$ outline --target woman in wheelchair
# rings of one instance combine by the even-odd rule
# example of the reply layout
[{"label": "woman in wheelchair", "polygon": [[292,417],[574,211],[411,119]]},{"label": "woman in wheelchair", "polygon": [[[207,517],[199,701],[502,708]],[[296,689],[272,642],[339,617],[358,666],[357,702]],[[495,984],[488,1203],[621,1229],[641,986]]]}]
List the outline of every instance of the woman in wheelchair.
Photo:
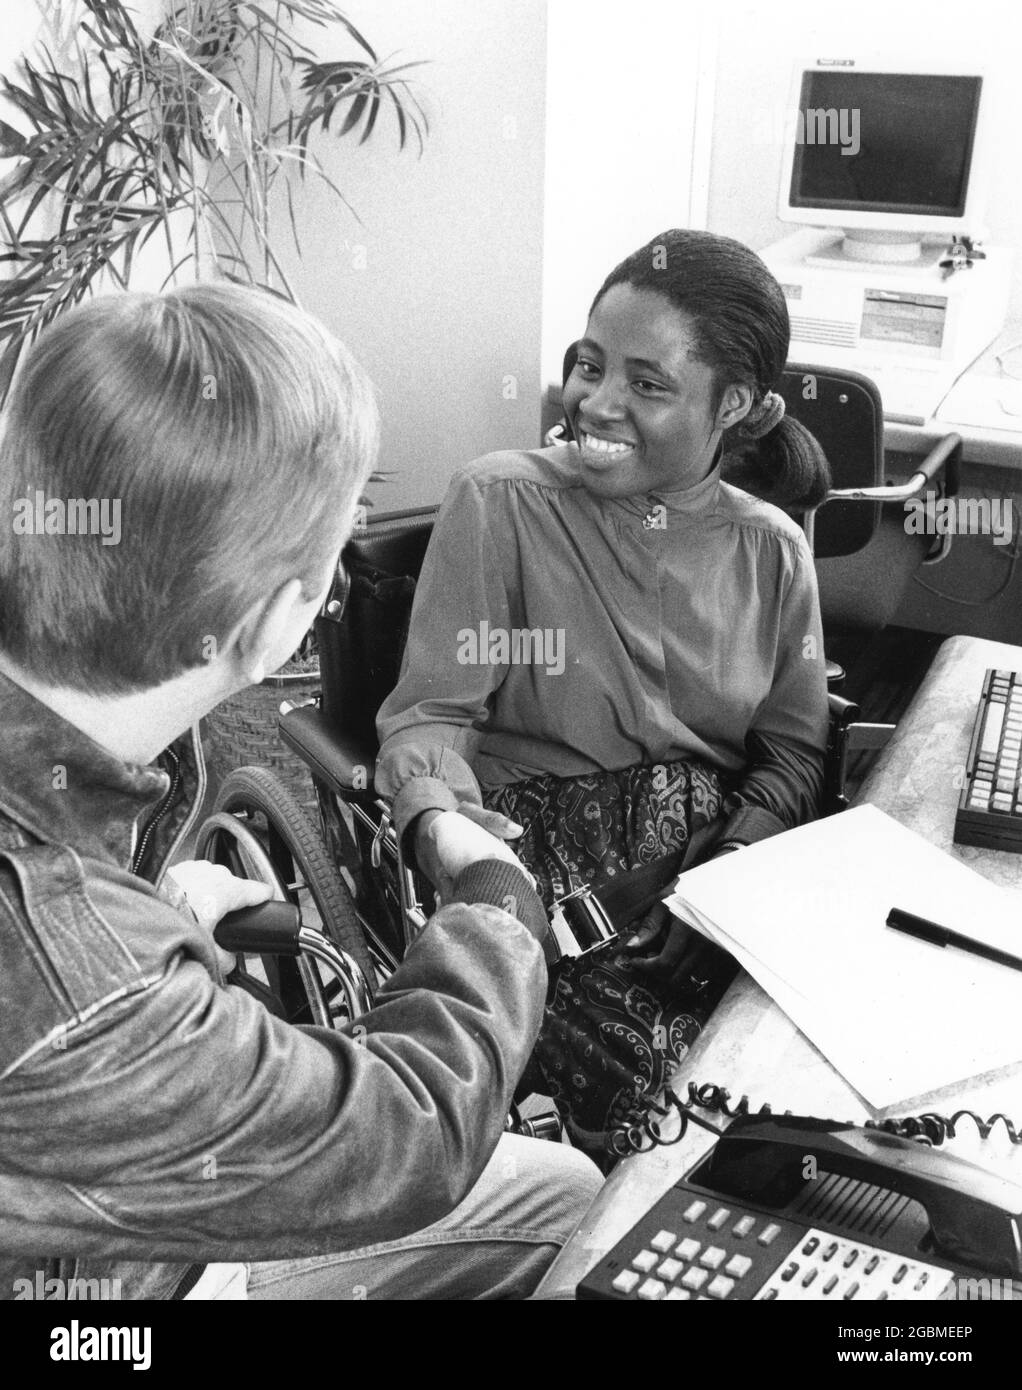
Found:
[{"label": "woman in wheelchair", "polygon": [[[802,530],[783,510],[817,505],[828,488],[827,464],[814,438],[785,415],[777,387],[788,352],[789,324],[783,291],[757,256],[733,239],[676,229],[652,240],[613,270],[596,296],[563,396],[570,442],[490,455],[456,475],[440,512],[417,588],[401,679],[380,711],[377,789],[392,798],[399,831],[412,827],[417,852],[429,855],[426,809],[445,805],[509,841],[535,877],[546,907],[582,886],[624,885],[633,910],[629,936],[560,966],[525,1084],[554,1098],[576,1143],[594,1152],[665,1083],[727,986],[735,964],[675,919],[657,901],[679,870],[807,821],[818,813],[827,725],[826,677],[813,561]],[[741,476],[759,497],[721,480],[740,457]]]}]

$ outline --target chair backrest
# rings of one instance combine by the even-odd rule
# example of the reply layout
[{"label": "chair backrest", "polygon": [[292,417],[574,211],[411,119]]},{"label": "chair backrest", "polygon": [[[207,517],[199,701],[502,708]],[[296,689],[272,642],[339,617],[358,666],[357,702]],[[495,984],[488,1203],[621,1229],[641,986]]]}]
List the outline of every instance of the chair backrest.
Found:
[{"label": "chair backrest", "polygon": [[[882,486],[884,482],[883,417],[881,399],[874,382],[858,373],[790,362],[783,374],[780,390],[787,412],[815,436],[829,461],[833,488]],[[818,560],[852,554],[867,546],[881,521],[881,505],[837,500],[821,506],[815,517],[814,554]]]},{"label": "chair backrest", "polygon": [[380,705],[396,684],[407,636],[415,584],[421,569],[437,509],[429,507],[374,516],[346,545],[325,613],[316,619],[315,630],[320,660],[323,711],[328,720],[369,750],[377,749],[375,718]]}]

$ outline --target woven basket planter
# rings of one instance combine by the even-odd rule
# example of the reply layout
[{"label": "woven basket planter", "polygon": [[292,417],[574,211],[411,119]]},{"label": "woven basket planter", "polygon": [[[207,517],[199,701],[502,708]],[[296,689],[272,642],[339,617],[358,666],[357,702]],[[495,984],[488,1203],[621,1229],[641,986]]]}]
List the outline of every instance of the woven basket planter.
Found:
[{"label": "woven basket planter", "polygon": [[210,712],[202,722],[203,747],[211,778],[219,784],[234,768],[254,765],[268,768],[276,773],[303,806],[314,808],[317,800],[308,767],[281,740],[278,730],[281,703],[286,700],[298,703],[316,694],[320,688],[320,675],[317,669],[309,672],[273,675],[227,699]]}]

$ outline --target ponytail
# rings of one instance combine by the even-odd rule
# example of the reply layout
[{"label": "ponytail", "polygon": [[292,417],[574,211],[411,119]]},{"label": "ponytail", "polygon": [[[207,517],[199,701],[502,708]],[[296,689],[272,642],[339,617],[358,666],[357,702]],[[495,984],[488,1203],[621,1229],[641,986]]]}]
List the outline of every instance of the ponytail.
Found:
[{"label": "ponytail", "polygon": [[779,423],[759,438],[753,439],[742,432],[740,425],[725,434],[722,476],[725,480],[787,511],[802,512],[819,505],[824,500],[831,485],[830,468],[823,450],[816,439],[802,424],[785,415]]}]

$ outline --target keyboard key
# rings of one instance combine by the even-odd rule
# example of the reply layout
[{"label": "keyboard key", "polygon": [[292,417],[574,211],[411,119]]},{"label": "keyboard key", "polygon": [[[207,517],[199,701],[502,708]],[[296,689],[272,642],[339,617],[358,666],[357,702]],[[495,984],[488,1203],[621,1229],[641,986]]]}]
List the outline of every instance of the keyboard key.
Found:
[{"label": "keyboard key", "polygon": [[740,1218],[732,1229],[732,1234],[738,1238],[743,1238],[747,1235],[754,1229],[756,1222],[754,1217],[747,1215]]},{"label": "keyboard key", "polygon": [[639,1274],[632,1270],[626,1270],[619,1273],[612,1282],[612,1288],[617,1291],[624,1294],[629,1294],[634,1290],[640,1279]]},{"label": "keyboard key", "polygon": [[781,1227],[775,1223],[769,1223],[760,1234],[758,1237],[758,1243],[763,1246],[769,1246],[781,1232]]},{"label": "keyboard key", "polygon": [[873,1255],[864,1268],[863,1274],[868,1275],[872,1274],[879,1264],[879,1258],[877,1255]]},{"label": "keyboard key", "polygon": [[832,1276],[824,1286],[822,1291],[824,1295],[829,1295],[838,1285],[839,1281],[837,1276]]},{"label": "keyboard key", "polygon": [[699,1220],[703,1215],[707,1208],[707,1203],[703,1201],[695,1200],[688,1206],[683,1214],[682,1218],[686,1223],[691,1224]]},{"label": "keyboard key", "polygon": [[799,1271],[799,1265],[795,1262],[790,1262],[781,1273],[781,1279],[785,1282],[790,1282]]},{"label": "keyboard key", "polygon": [[980,755],[996,756],[997,751],[1002,731],[1005,710],[1003,704],[992,698],[988,708],[979,746]]},{"label": "keyboard key", "polygon": [[908,1272],[908,1264],[902,1264],[893,1276],[892,1283],[895,1285],[899,1284],[904,1278]]},{"label": "keyboard key", "polygon": [[680,1242],[675,1251],[676,1258],[688,1262],[694,1259],[698,1253],[701,1247],[700,1242],[692,1238],[687,1238]]},{"label": "keyboard key", "polygon": [[670,1251],[677,1239],[676,1234],[665,1230],[660,1230],[649,1242],[650,1247],[654,1250],[664,1254]]},{"label": "keyboard key", "polygon": [[698,1292],[710,1277],[706,1270],[695,1267],[688,1270],[681,1280],[681,1285],[690,1290]]},{"label": "keyboard key", "polygon": [[687,1289],[676,1287],[672,1287],[667,1293],[664,1301],[686,1301],[691,1299],[691,1294]]},{"label": "keyboard key", "polygon": [[710,1283],[707,1288],[707,1294],[715,1298],[723,1299],[728,1297],[734,1288],[734,1281],[722,1275],[718,1274]]},{"label": "keyboard key", "polygon": [[860,1285],[856,1282],[848,1287],[845,1291],[843,1298],[846,1301],[854,1299],[859,1289]]},{"label": "keyboard key", "polygon": [[837,1243],[832,1241],[824,1250],[821,1257],[823,1261],[828,1261],[837,1253],[838,1247]]},{"label": "keyboard key", "polygon": [[819,1240],[815,1237],[810,1237],[803,1247],[801,1253],[806,1256],[813,1254],[819,1245]]},{"label": "keyboard key", "polygon": [[644,1301],[657,1301],[664,1298],[667,1291],[665,1285],[657,1279],[647,1278],[638,1289],[637,1298]]},{"label": "keyboard key", "polygon": [[719,1268],[726,1258],[727,1252],[723,1249],[711,1246],[706,1248],[700,1257],[699,1262],[702,1267],[712,1270]]},{"label": "keyboard key", "polygon": [[716,1231],[721,1229],[726,1223],[730,1219],[731,1213],[729,1209],[721,1207],[717,1209],[707,1223],[709,1229]]},{"label": "keyboard key", "polygon": [[649,1273],[659,1262],[659,1255],[649,1250],[643,1250],[634,1256],[631,1263],[634,1268],[639,1270],[644,1273]]},{"label": "keyboard key", "polygon": [[676,1279],[683,1270],[685,1266],[681,1261],[673,1258],[666,1258],[659,1266],[656,1271],[657,1276],[669,1283]]},{"label": "keyboard key", "polygon": [[819,1271],[816,1267],[811,1267],[801,1281],[803,1288],[808,1288],[816,1279]]},{"label": "keyboard key", "polygon": [[739,1254],[734,1254],[725,1266],[725,1273],[737,1279],[743,1278],[752,1265],[752,1260],[747,1256]]},{"label": "keyboard key", "polygon": [[850,1268],[857,1260],[859,1252],[857,1249],[852,1249],[843,1261],[843,1267],[846,1269]]},{"label": "keyboard key", "polygon": [[770,1287],[762,1294],[762,1301],[774,1301],[778,1296],[778,1292],[776,1288]]}]

